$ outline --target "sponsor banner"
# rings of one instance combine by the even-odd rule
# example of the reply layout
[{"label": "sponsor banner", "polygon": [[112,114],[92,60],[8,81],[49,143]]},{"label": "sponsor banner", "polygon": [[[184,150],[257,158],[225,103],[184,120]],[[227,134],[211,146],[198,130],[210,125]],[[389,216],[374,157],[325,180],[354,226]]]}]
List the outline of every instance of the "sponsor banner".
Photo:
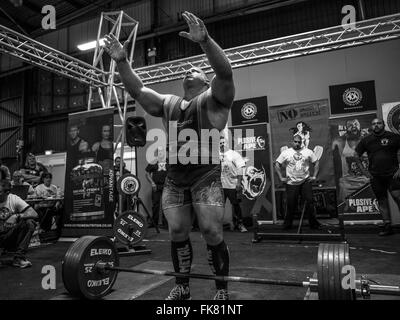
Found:
[{"label": "sponsor banner", "polygon": [[393,132],[393,133],[400,134],[400,102],[397,102],[393,103],[386,103],[382,105],[382,113],[386,126],[386,130]]},{"label": "sponsor banner", "polygon": [[337,188],[338,208],[340,213],[344,214],[344,220],[377,220],[381,218],[378,208],[376,205],[376,199],[370,186],[370,180],[368,176],[368,158],[365,154],[359,159],[356,155],[355,149],[361,139],[370,133],[370,124],[377,114],[371,114],[367,115],[355,115],[347,117],[332,119],[329,120],[330,134],[332,141],[331,145],[333,154],[335,177]]},{"label": "sponsor banner", "polygon": [[[317,178],[320,182],[321,187],[334,187],[335,185],[333,170],[332,151],[331,153],[329,134],[327,131],[329,114],[328,100],[320,100],[308,102],[288,105],[269,107],[269,116],[271,128],[272,142],[272,151],[273,161],[275,161],[283,150],[292,147],[293,135],[300,135],[303,139],[303,145],[312,150],[320,161],[320,170]],[[280,189],[284,187],[275,172],[275,188]]]},{"label": "sponsor banner", "polygon": [[377,110],[375,87],[375,81],[366,81],[364,82],[352,83],[340,85],[331,86],[329,87],[330,93],[330,104],[331,108],[330,113],[332,116],[335,115],[355,113],[360,113]]},{"label": "sponsor banner", "polygon": [[267,107],[268,109],[267,96],[260,97],[247,99],[236,101],[234,102],[231,110],[232,120],[232,125],[235,126],[249,124],[259,123],[263,123],[268,122],[268,116]]},{"label": "sponsor banner", "polygon": [[[243,127],[229,127],[233,138],[233,145],[232,149],[240,153],[246,160],[246,165],[242,181],[242,186],[241,205],[243,217],[251,217],[257,213],[258,220],[267,221],[273,221],[272,188],[270,166],[270,147],[268,142],[267,123],[262,124],[250,125]],[[253,132],[255,134],[251,136],[246,133]]]},{"label": "sponsor banner", "polygon": [[338,212],[343,214],[344,220],[352,221],[373,220],[381,220],[382,218],[379,212],[378,203],[369,183],[359,190],[350,195],[343,201],[338,205]]},{"label": "sponsor banner", "polygon": [[102,109],[69,115],[69,120],[67,136],[67,151],[65,185],[65,213],[63,219],[63,236],[77,236],[91,234],[111,235],[113,225],[114,199],[113,140],[113,110],[106,110]]}]

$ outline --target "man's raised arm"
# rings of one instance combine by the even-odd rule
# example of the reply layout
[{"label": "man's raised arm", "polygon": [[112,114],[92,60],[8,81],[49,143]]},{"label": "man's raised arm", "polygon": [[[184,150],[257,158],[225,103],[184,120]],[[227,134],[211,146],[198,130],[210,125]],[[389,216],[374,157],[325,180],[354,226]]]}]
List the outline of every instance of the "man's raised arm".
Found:
[{"label": "man's raised arm", "polygon": [[145,87],[139,76],[132,69],[127,59],[127,54],[128,42],[125,42],[123,46],[121,44],[115,37],[114,35],[110,34],[105,37],[105,50],[116,63],[118,68],[119,73],[125,88],[129,93],[144,109],[149,114],[157,117],[161,117],[163,113],[163,103],[166,97],[149,88]]},{"label": "man's raised arm", "polygon": [[192,41],[199,43],[207,57],[210,64],[215,73],[215,77],[212,81],[211,88],[212,96],[219,102],[225,106],[230,107],[233,101],[235,92],[232,69],[229,61],[223,50],[221,48],[208,34],[208,32],[202,20],[198,18],[193,14],[185,11],[182,15],[189,27],[189,32],[180,32],[179,35]]}]

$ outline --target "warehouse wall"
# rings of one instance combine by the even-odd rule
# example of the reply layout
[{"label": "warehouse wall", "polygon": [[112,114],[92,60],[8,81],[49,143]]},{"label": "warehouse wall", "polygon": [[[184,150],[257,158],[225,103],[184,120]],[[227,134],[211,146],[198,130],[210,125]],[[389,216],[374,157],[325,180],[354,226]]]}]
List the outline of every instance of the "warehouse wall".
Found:
[{"label": "warehouse wall", "polygon": [[[236,87],[236,100],[268,95],[268,105],[272,106],[302,102],[320,99],[329,99],[329,86],[331,85],[368,80],[375,80],[377,101],[378,107],[385,102],[391,102],[400,101],[400,83],[398,79],[400,72],[400,40],[387,42],[309,56],[277,62],[242,68],[234,70],[234,75]],[[151,189],[145,179],[144,170],[146,165],[145,154],[146,149],[150,143],[138,151],[138,174],[142,184],[141,195],[147,206],[151,207]],[[182,95],[181,81],[173,81],[152,86],[154,89],[162,93],[170,93]],[[148,129],[162,126],[160,119],[145,115],[147,122]],[[138,108],[138,113],[144,114],[142,108]]]}]

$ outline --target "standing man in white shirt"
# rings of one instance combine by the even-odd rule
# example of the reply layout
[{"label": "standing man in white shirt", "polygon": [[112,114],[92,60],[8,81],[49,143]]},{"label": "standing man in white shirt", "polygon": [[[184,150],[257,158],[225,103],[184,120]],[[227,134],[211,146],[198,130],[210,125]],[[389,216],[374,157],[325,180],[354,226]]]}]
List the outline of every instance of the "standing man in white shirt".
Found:
[{"label": "standing man in white shirt", "polygon": [[224,193],[224,202],[228,198],[232,205],[233,209],[232,214],[232,218],[235,228],[241,232],[247,232],[247,230],[243,224],[241,208],[239,203],[238,194],[242,189],[241,183],[243,174],[243,169],[245,166],[245,161],[241,155],[237,152],[226,147],[227,143],[225,137],[221,137],[220,141],[221,163],[221,180]]},{"label": "standing man in white shirt", "polygon": [[[321,225],[316,218],[315,214],[312,189],[312,182],[316,180],[319,170],[319,162],[313,151],[302,145],[302,137],[296,134],[293,138],[293,147],[285,150],[278,157],[275,164],[276,173],[278,174],[280,181],[286,184],[287,207],[286,214],[284,221],[284,229],[287,230],[292,228],[293,216],[298,204],[299,196],[306,202],[306,211],[308,214],[309,224],[311,229],[319,229]],[[283,176],[281,168],[286,168],[286,176]],[[313,165],[313,175],[310,175],[310,166]]]}]

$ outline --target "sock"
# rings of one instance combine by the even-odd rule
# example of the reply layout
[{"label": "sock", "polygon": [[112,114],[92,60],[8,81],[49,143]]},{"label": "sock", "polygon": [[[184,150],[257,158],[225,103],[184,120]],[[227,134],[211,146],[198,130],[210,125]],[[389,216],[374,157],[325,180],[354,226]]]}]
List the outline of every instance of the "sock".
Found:
[{"label": "sock", "polygon": [[[215,246],[207,245],[208,257],[208,262],[210,266],[212,271],[215,275],[224,276],[229,276],[229,251],[227,246],[223,240],[220,244]],[[226,281],[216,281],[216,286],[217,290],[224,289],[226,290],[228,286]]]},{"label": "sock", "polygon": [[[181,242],[177,242],[171,241],[171,254],[174,268],[175,272],[184,273],[190,273],[193,256],[192,246],[190,240],[190,239]],[[182,278],[176,277],[176,284],[180,284],[188,286],[189,282],[189,278]]]}]

